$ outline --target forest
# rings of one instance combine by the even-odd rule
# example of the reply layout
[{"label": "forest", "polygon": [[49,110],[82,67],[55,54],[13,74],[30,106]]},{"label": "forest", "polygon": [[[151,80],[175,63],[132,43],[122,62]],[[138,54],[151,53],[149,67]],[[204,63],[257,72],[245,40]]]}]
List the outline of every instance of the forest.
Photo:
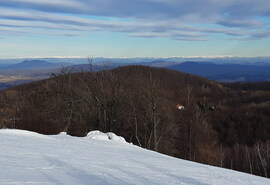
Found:
[{"label": "forest", "polygon": [[[0,91],[0,128],[13,128],[29,130],[44,134],[57,134],[64,131],[70,135],[84,137],[90,130],[99,130],[103,132],[113,132],[124,137],[128,141],[141,147],[184,159],[241,171],[269,178],[270,168],[270,82],[246,83],[220,83],[196,76],[172,70],[166,69],[134,65],[121,67],[111,70],[106,69],[98,71],[73,73],[71,68],[63,68],[58,73],[52,74],[50,79],[23,85]],[[181,104],[182,110],[176,107]]]}]

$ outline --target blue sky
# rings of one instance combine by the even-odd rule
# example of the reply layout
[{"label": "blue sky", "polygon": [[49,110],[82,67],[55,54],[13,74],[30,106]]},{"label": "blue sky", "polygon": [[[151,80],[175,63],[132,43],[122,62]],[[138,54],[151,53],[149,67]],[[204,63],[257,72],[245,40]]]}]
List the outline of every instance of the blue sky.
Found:
[{"label": "blue sky", "polygon": [[183,56],[234,56],[247,57],[270,56],[270,0],[158,0],[4,0],[0,0],[0,57],[59,56],[80,56],[85,57],[92,55],[99,57],[160,57]]}]

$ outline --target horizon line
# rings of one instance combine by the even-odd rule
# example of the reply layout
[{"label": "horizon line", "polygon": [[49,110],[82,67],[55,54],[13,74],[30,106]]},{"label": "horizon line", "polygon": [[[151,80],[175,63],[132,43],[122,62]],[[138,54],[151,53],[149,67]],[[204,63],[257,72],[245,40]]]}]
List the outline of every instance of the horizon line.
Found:
[{"label": "horizon line", "polygon": [[[103,58],[120,59],[130,59],[143,58],[147,58],[152,59],[150,58],[156,59],[165,58],[163,59],[170,58],[209,58],[207,59],[216,58],[270,58],[270,56],[253,56],[249,57],[245,56],[241,56],[225,55],[202,55],[200,56],[177,56],[159,57],[121,57],[105,57],[101,56],[93,57],[94,58]],[[74,58],[81,59],[86,59],[92,56],[20,56],[18,57],[0,57],[0,59],[37,59],[52,58],[56,58],[54,59],[60,58],[58,59],[64,58],[69,59],[67,58],[74,59]]]}]

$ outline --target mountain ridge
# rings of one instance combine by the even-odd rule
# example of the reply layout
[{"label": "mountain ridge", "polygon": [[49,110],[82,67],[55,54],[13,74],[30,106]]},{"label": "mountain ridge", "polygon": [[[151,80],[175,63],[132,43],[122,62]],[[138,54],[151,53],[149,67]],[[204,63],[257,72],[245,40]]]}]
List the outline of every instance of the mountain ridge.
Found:
[{"label": "mountain ridge", "polygon": [[35,69],[50,68],[61,67],[65,66],[72,65],[71,63],[63,63],[65,62],[59,63],[54,63],[43,60],[24,60],[24,61],[14,64],[13,64],[0,68],[0,70],[3,69],[7,70],[8,69]]}]

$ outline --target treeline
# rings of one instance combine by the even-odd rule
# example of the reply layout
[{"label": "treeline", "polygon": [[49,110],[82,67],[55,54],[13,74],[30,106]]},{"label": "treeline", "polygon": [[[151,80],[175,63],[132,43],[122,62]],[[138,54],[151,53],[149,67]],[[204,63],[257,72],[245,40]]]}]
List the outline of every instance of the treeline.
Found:
[{"label": "treeline", "polygon": [[[269,100],[268,91],[253,92],[251,93],[235,91],[218,83],[188,74],[165,69],[139,66],[128,66],[110,70],[105,70],[97,72],[79,73],[72,73],[70,68],[63,69],[57,74],[53,74],[51,79],[17,87],[4,91],[0,94],[1,118],[2,127],[25,129],[45,134],[55,134],[64,131],[73,136],[85,136],[89,131],[98,129],[104,132],[113,132],[126,138],[126,140],[142,147],[185,159],[233,169],[268,177],[270,162],[269,134],[270,129],[269,110]],[[177,109],[176,104],[184,105],[184,110]]]},{"label": "treeline", "polygon": [[268,81],[264,82],[254,82],[250,83],[244,82],[228,83],[223,83],[223,85],[235,90],[248,91],[270,91],[270,82]]}]

